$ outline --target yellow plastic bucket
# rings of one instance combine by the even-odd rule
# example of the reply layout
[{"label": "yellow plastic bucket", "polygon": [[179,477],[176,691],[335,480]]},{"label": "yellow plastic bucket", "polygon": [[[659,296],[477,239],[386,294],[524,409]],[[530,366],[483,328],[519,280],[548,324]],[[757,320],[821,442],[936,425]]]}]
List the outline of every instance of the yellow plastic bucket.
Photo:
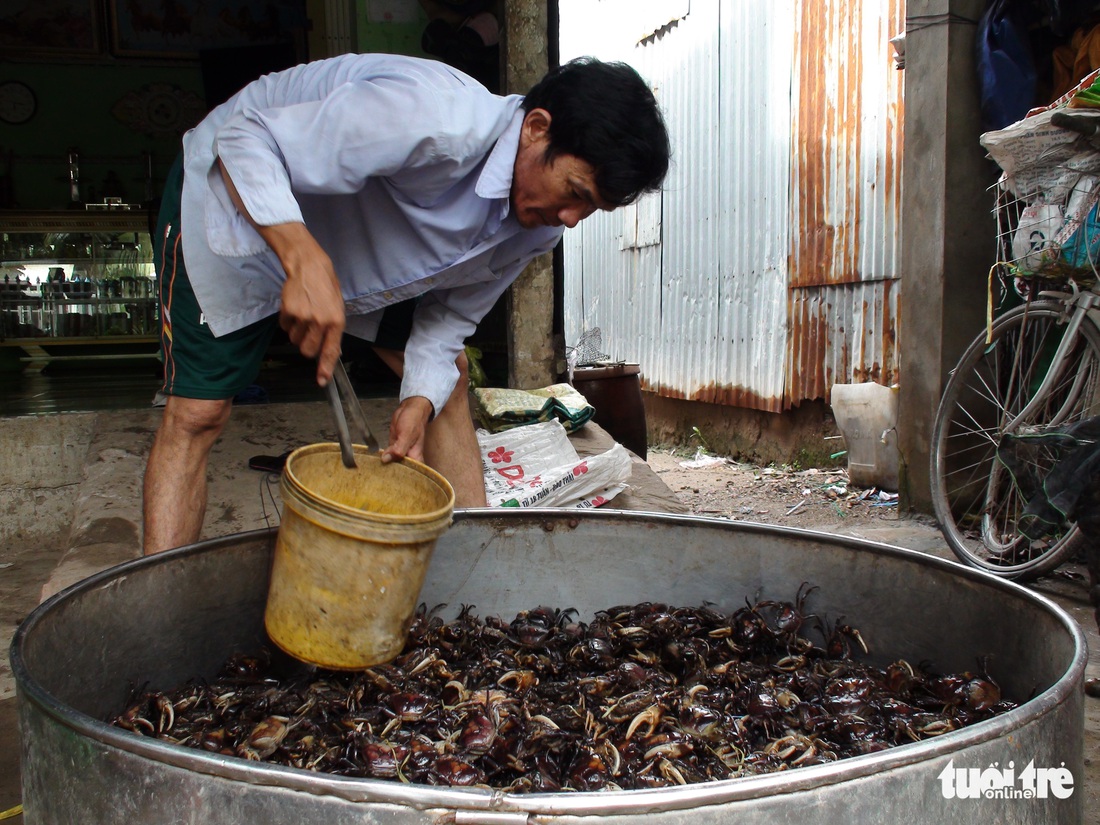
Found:
[{"label": "yellow plastic bucket", "polygon": [[402,650],[436,540],[451,525],[455,494],[446,479],[432,469],[410,459],[386,464],[360,444],[354,446],[357,468],[344,468],[338,444],[320,443],[299,448],[288,457],[281,479],[283,511],[275,550],[264,623],[270,639],[290,656],[328,669],[355,670],[388,661]]}]

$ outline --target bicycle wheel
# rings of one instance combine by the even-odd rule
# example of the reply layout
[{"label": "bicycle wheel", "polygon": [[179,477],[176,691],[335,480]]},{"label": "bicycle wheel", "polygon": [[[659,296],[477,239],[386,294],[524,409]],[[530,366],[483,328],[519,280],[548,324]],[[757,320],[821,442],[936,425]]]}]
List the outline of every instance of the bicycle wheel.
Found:
[{"label": "bicycle wheel", "polygon": [[[1065,525],[1034,541],[1020,533],[1016,523],[1028,502],[996,455],[1005,423],[1018,415],[1039,386],[1066,329],[1064,307],[1060,302],[1040,300],[1012,310],[995,319],[989,344],[983,332],[968,348],[948,381],[937,412],[933,432],[931,482],[933,504],[942,530],[955,555],[967,564],[1007,578],[1028,580],[1052,571],[1076,552],[1083,540],[1075,525]],[[1059,374],[1042,404],[1013,431],[1018,434],[1036,434],[1055,426],[1063,426],[1100,413],[1100,331],[1087,317]],[[1051,450],[1039,449],[1032,454],[1034,478],[1044,479],[1057,458]]]}]

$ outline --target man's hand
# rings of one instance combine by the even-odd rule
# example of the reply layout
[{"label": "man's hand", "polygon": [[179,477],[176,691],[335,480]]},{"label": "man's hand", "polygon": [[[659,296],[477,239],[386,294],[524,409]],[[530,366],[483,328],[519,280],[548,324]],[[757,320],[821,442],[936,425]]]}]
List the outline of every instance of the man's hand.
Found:
[{"label": "man's hand", "polygon": [[381,460],[385,463],[407,457],[417,461],[424,462],[424,441],[426,427],[434,411],[430,400],[421,396],[411,396],[401,403],[391,418],[389,446],[381,453]]},{"label": "man's hand", "polygon": [[306,358],[318,357],[317,382],[323,387],[332,379],[333,369],[340,354],[341,342],[346,320],[342,293],[330,258],[303,223],[288,223],[264,226],[257,224],[248,211],[228,171],[219,159],[219,168],[231,199],[238,210],[252,225],[278,257],[287,276],[281,295],[280,325]]},{"label": "man's hand", "polygon": [[266,228],[265,238],[279,256],[287,275],[282,294],[280,325],[306,358],[318,357],[317,383],[324,387],[331,379],[334,366],[340,354],[342,336],[346,321],[342,293],[330,259],[302,224],[286,224]]}]

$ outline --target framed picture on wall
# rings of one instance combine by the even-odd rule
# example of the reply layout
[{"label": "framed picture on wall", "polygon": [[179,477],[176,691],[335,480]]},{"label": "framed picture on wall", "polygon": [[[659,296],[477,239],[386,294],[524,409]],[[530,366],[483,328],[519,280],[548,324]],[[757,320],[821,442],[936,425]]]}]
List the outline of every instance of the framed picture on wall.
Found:
[{"label": "framed picture on wall", "polygon": [[0,54],[34,58],[54,59],[64,56],[97,56],[102,50],[100,12],[101,0],[4,0],[0,5]]},{"label": "framed picture on wall", "polygon": [[111,51],[115,56],[154,57],[198,60],[199,52],[210,49],[268,45],[287,41],[295,30],[305,26],[304,0],[109,0]]}]

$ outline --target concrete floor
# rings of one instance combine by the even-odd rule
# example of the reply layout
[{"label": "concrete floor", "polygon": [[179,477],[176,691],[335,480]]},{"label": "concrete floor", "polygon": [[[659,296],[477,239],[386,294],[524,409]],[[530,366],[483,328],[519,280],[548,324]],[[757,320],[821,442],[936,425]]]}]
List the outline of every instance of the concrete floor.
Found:
[{"label": "concrete floor", "polygon": [[[67,529],[52,539],[7,540],[0,548],[0,642],[5,652],[18,622],[43,599],[90,574],[136,556],[136,527],[140,519],[140,479],[149,444],[159,418],[159,410],[147,406],[123,411],[95,411],[70,414],[94,417],[85,423],[89,443],[79,480],[66,491],[72,507]],[[322,401],[240,407],[211,457],[211,500],[204,537],[236,533],[269,525],[276,515],[277,489],[275,477],[248,469],[248,457],[260,454],[277,455],[307,442],[335,440],[330,411]],[[13,682],[5,655],[0,662],[0,817],[20,802],[18,740]],[[1069,565],[1033,586],[1072,614],[1087,634],[1092,655],[1088,675],[1100,678],[1100,647],[1082,568]],[[926,520],[899,519],[867,531],[860,537],[952,558],[937,531]],[[1085,795],[1086,821],[1100,823],[1100,699],[1086,699],[1086,775],[1077,785]],[[640,459],[634,466],[640,492],[617,503],[627,509],[683,511],[667,487]],[[364,400],[364,407],[375,433],[384,436],[394,399]],[[2,428],[11,420],[0,419],[0,444],[12,450],[11,431]],[[598,451],[604,443],[596,441],[577,451]],[[7,821],[21,823],[18,814]]]}]

